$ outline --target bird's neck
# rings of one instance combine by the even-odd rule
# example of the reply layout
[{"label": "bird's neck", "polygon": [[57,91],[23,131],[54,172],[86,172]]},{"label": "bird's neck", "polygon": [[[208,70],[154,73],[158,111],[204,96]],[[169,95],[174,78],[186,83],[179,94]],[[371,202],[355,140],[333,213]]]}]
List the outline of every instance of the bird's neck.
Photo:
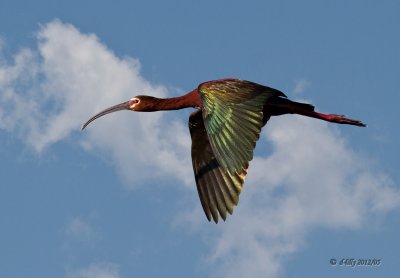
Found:
[{"label": "bird's neck", "polygon": [[179,97],[167,98],[155,98],[152,106],[149,111],[176,110],[191,107],[202,107],[202,103],[199,95],[197,91],[197,89],[194,90],[184,95]]}]

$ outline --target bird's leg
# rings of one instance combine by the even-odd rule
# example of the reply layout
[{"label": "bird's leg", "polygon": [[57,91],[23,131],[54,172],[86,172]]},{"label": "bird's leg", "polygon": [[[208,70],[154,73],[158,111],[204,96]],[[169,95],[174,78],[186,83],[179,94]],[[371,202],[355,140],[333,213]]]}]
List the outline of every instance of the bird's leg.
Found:
[{"label": "bird's leg", "polygon": [[347,118],[343,115],[333,114],[325,114],[313,111],[313,112],[305,116],[309,116],[321,119],[327,121],[342,124],[347,124],[352,125],[361,126],[365,127],[366,125],[360,121]]},{"label": "bird's leg", "polygon": [[[334,123],[345,124],[360,126],[366,126],[365,124],[357,120],[347,118],[343,115],[333,114],[325,114],[314,111],[314,106],[305,103],[301,103],[278,97],[279,98],[272,98],[264,107],[264,114],[269,115],[276,116],[286,114],[297,114],[309,117],[311,117]],[[265,119],[268,120],[268,118]]]}]

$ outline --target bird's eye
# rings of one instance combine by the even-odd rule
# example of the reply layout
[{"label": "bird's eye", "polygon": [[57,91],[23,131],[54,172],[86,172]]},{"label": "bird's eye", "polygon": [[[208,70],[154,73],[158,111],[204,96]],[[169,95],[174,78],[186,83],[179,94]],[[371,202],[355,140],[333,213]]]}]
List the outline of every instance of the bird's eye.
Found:
[{"label": "bird's eye", "polygon": [[130,105],[136,104],[139,103],[140,100],[137,98],[134,98],[130,99],[129,103],[130,101]]},{"label": "bird's eye", "polygon": [[132,109],[133,111],[134,108],[140,101],[138,98],[133,98],[129,100],[129,109]]}]

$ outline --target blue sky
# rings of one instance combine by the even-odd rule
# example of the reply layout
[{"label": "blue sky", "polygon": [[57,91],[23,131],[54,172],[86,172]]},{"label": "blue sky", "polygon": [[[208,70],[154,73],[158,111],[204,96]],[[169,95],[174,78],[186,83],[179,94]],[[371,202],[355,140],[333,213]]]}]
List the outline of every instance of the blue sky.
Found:
[{"label": "blue sky", "polygon": [[[58,277],[77,278],[108,277],[309,277],[397,277],[399,272],[400,242],[400,191],[398,167],[398,80],[400,60],[399,1],[141,1],[68,1],[62,4],[51,1],[15,1],[1,0],[0,8],[0,277]],[[280,89],[293,99],[311,102],[322,112],[345,114],[368,124],[367,128],[339,126],[291,115],[271,119],[260,138],[238,206],[225,223],[208,223],[200,207],[191,167],[189,134],[186,121],[191,110],[157,113],[119,113],[97,121],[84,132],[79,131],[81,124],[96,111],[140,94],[175,96],[193,89],[201,82],[224,77],[239,77]],[[380,259],[382,265],[373,267],[330,266],[331,258]]]}]

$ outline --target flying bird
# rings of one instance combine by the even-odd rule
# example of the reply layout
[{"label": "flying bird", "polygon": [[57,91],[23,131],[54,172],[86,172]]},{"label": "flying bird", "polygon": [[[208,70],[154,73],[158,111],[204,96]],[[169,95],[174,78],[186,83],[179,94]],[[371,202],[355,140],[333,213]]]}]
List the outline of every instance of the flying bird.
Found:
[{"label": "flying bird", "polygon": [[154,111],[175,110],[192,107],[197,109],[189,116],[189,128],[192,141],[191,152],[195,180],[202,207],[208,220],[212,219],[217,223],[220,215],[224,222],[228,213],[232,215],[234,206],[238,205],[239,199],[248,169],[249,163],[253,157],[253,151],[259,138],[261,129],[271,117],[286,114],[297,114],[335,123],[359,126],[366,126],[362,122],[350,119],[342,115],[332,114],[323,114],[315,111],[313,105],[289,100],[283,92],[272,88],[249,81],[229,78],[210,81],[202,83],[195,89],[182,96],[165,99],[142,95],[134,97],[127,101],[104,110],[92,117],[82,126],[82,131],[91,122],[100,117],[113,112],[122,110],[143,111],[149,112]]}]

